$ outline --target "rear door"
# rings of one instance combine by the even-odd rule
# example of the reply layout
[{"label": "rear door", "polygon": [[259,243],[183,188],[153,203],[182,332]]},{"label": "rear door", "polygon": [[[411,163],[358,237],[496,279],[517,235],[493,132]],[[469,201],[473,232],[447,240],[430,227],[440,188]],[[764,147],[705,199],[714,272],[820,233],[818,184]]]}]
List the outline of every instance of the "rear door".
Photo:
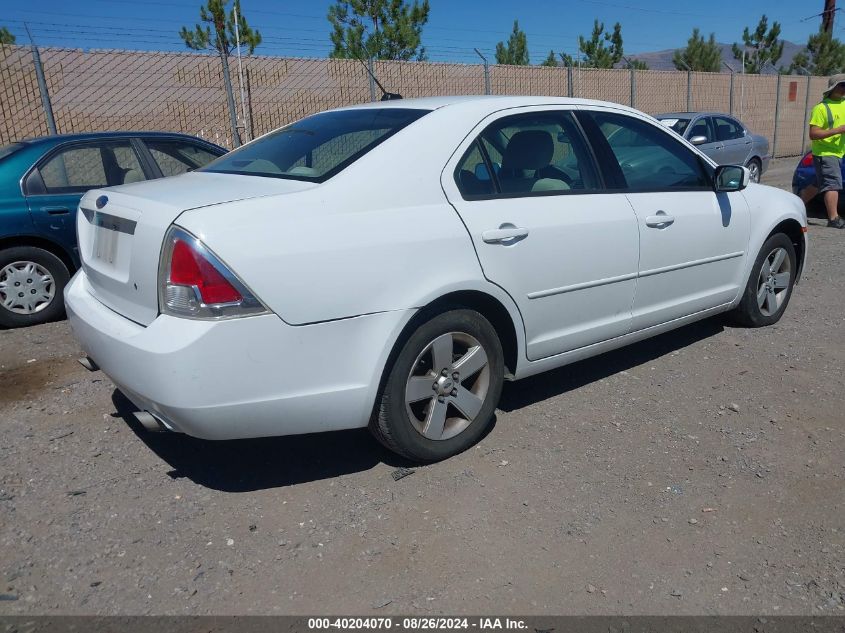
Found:
[{"label": "rear door", "polygon": [[24,186],[29,211],[35,225],[43,234],[64,245],[70,250],[76,251],[76,232],[75,225],[77,208],[81,197],[87,190],[143,180],[147,177],[132,141],[128,138],[104,141],[69,143],[61,146],[44,156],[25,177]]},{"label": "rear door", "polygon": [[441,180],[446,195],[460,215],[471,236],[486,278],[506,290],[518,305],[525,326],[528,358],[533,361],[625,334],[629,331],[638,257],[638,233],[636,216],[624,196],[606,192],[600,181],[592,154],[572,113],[564,109],[535,108],[491,116],[470,134],[443,172]]}]

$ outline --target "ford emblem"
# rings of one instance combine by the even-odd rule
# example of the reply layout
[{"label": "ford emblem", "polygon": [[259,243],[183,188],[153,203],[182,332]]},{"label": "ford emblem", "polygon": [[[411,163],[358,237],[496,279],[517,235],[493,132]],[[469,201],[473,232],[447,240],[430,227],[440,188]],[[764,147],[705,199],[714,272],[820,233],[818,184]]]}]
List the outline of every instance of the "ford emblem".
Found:
[{"label": "ford emblem", "polygon": [[95,202],[97,209],[101,209],[106,205],[108,201],[108,197],[104,195],[102,195],[97,198]]}]

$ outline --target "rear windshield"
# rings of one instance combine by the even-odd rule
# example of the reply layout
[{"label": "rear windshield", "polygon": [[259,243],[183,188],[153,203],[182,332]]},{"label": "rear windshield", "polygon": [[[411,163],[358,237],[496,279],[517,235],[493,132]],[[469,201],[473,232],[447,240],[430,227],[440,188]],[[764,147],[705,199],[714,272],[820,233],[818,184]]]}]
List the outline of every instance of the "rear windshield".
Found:
[{"label": "rear windshield", "polygon": [[10,155],[20,149],[24,147],[24,143],[14,143],[4,146],[0,147],[0,160]]},{"label": "rear windshield", "polygon": [[210,163],[200,171],[228,173],[322,182],[334,175],[371,150],[380,143],[427,113],[428,110],[396,108],[371,109],[367,108],[320,113],[306,118],[267,135]]}]

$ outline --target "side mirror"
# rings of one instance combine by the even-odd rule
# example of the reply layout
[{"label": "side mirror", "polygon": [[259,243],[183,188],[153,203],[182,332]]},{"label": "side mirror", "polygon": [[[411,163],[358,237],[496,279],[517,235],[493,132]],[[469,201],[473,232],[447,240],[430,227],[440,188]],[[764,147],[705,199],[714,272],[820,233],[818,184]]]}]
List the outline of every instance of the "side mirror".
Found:
[{"label": "side mirror", "polygon": [[747,187],[751,179],[749,170],[743,166],[727,165],[716,167],[714,189],[717,192],[725,192],[738,191]]},{"label": "side mirror", "polygon": [[700,145],[708,142],[707,136],[699,135],[698,136],[694,136],[690,138],[690,142],[694,145]]}]

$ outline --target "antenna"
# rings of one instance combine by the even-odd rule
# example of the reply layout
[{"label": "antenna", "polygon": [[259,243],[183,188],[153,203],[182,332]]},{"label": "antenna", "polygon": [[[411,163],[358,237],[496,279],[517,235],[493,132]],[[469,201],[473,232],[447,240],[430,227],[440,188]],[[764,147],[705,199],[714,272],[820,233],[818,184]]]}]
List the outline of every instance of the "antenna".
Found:
[{"label": "antenna", "polygon": [[350,46],[344,34],[343,33],[342,38],[347,50],[353,57],[359,61],[371,78],[382,92],[381,101],[397,100],[403,98],[401,94],[388,92],[377,78],[370,68]]}]

